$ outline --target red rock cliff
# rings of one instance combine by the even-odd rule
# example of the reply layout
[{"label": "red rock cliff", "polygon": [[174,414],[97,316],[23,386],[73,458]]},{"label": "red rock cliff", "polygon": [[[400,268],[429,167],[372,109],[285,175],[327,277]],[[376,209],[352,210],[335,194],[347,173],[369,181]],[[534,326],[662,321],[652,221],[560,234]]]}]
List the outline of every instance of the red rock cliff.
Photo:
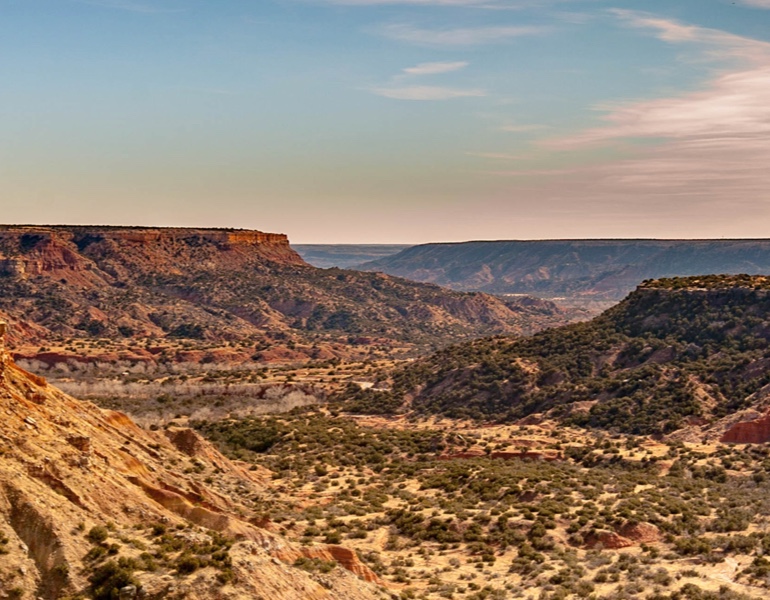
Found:
[{"label": "red rock cliff", "polygon": [[763,444],[770,441],[770,412],[764,416],[758,419],[747,421],[737,423],[725,432],[720,441],[724,443],[753,444]]},{"label": "red rock cliff", "polygon": [[304,265],[304,260],[290,247],[287,235],[245,230],[173,228],[138,228],[59,226],[2,226],[0,230],[0,275],[26,278],[40,276],[63,279],[68,283],[85,286],[97,285],[101,282],[111,283],[122,274],[121,265],[130,266],[133,271],[146,271],[194,267],[201,269],[218,269],[242,266],[250,262],[266,260],[281,264]]}]

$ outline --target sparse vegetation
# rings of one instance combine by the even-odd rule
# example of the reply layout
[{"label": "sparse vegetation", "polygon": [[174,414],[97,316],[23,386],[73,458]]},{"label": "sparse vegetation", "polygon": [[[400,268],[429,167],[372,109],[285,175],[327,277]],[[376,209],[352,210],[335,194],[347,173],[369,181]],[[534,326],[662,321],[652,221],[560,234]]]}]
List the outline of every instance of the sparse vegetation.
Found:
[{"label": "sparse vegetation", "polygon": [[[768,450],[761,448],[692,451],[685,445],[640,445],[640,438],[596,436],[565,429],[561,436],[562,459],[554,461],[488,458],[481,449],[495,439],[502,450],[512,452],[520,441],[507,435],[527,435],[526,428],[480,428],[412,424],[363,426],[350,419],[305,409],[288,415],[196,424],[197,428],[234,457],[253,462],[274,471],[274,483],[283,490],[281,500],[266,510],[270,519],[278,523],[292,522],[291,530],[304,544],[341,543],[355,547],[364,561],[383,578],[421,590],[425,597],[445,597],[448,589],[457,598],[494,597],[474,582],[475,573],[538,591],[538,598],[616,598],[614,588],[639,598],[688,598],[697,593],[694,587],[681,588],[677,571],[702,584],[702,577],[686,569],[693,558],[705,565],[719,565],[728,557],[748,567],[735,581],[744,587],[764,576],[761,545],[770,543],[770,536],[757,530],[770,516],[769,489],[749,475],[765,466]],[[721,470],[724,460],[743,465],[743,472]],[[614,538],[632,546],[626,550],[611,550]],[[471,449],[477,458],[445,458]],[[445,564],[448,571],[435,575],[429,565]]]}]

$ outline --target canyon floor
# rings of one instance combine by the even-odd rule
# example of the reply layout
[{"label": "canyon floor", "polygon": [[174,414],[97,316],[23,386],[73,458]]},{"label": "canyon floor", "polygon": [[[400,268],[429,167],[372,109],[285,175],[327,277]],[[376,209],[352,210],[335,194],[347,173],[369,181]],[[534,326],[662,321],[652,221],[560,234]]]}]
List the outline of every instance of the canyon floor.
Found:
[{"label": "canyon floor", "polygon": [[766,476],[767,448],[671,442],[629,436],[592,434],[544,420],[536,424],[485,426],[454,421],[345,415],[327,407],[302,408],[289,415],[256,417],[243,420],[191,423],[231,456],[270,470],[277,494],[271,507],[265,507],[271,521],[281,525],[283,533],[301,544],[341,543],[353,549],[400,598],[759,598],[767,596],[767,573],[764,544],[770,544]]},{"label": "canyon floor", "polygon": [[[38,376],[29,375],[7,360],[4,367],[3,502],[8,525],[0,539],[0,597],[99,598],[101,576],[109,587],[121,575],[151,598],[452,598],[741,599],[767,596],[770,501],[770,453],[764,445],[732,445],[614,434],[565,427],[543,415],[513,424],[490,425],[405,414],[393,417],[344,413],[343,406],[318,399],[352,382],[365,387],[375,382],[378,369],[389,369],[399,362],[391,360],[273,365],[252,373],[226,369],[179,373],[116,372],[114,380],[89,376],[88,369],[52,367],[43,370],[82,393],[87,391],[103,408],[71,399]],[[119,406],[140,425],[112,409]]]}]

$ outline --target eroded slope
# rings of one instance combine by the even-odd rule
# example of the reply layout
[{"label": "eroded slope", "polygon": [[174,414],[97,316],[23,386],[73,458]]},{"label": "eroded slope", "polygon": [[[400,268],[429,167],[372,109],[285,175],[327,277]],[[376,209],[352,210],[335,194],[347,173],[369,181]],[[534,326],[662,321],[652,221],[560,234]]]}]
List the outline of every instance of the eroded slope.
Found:
[{"label": "eroded slope", "polygon": [[[128,587],[128,597],[163,598],[366,599],[378,597],[377,577],[346,548],[329,546],[300,547],[283,539],[278,527],[263,518],[264,508],[272,502],[267,471],[249,470],[227,459],[191,430],[175,428],[151,432],[138,427],[124,415],[80,402],[47,385],[45,381],[21,370],[2,351],[0,361],[0,596],[17,598],[110,597],[112,588]],[[302,556],[341,565],[325,575],[313,575],[292,566]]]},{"label": "eroded slope", "polygon": [[370,343],[405,342],[427,346],[494,333],[520,333],[567,321],[556,306],[512,300],[508,302],[483,294],[460,293],[380,274],[318,269],[305,263],[290,247],[285,235],[239,230],[6,226],[0,229],[0,312],[14,323],[12,342],[74,338],[108,339],[163,338],[218,342],[233,341],[255,343],[281,335],[287,345],[297,341],[332,342],[343,336],[367,337]]}]

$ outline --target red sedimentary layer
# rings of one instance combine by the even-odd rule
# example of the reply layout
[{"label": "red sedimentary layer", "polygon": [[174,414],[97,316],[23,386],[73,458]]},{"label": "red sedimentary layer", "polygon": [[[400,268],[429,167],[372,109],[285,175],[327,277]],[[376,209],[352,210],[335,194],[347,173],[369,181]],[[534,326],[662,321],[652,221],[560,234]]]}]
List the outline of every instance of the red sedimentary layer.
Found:
[{"label": "red sedimentary layer", "polygon": [[591,549],[599,547],[607,549],[618,549],[642,544],[659,542],[661,538],[659,529],[654,525],[647,523],[635,523],[627,522],[615,531],[596,531],[587,535],[584,542],[584,547]]},{"label": "red sedimentary layer", "polygon": [[762,444],[770,441],[770,412],[764,416],[755,420],[736,423],[725,432],[719,441],[725,443],[752,444]]},{"label": "red sedimentary layer", "polygon": [[[290,246],[286,235],[247,230],[190,229],[180,228],[131,228],[6,226],[0,228],[0,241],[5,251],[0,256],[0,273],[26,277],[47,276],[87,287],[111,282],[120,266],[110,255],[126,259],[129,263],[139,261],[149,268],[176,267],[181,263],[192,260],[199,268],[239,265],[256,258],[286,264],[306,264]],[[200,261],[200,248],[207,248],[211,251],[205,260]],[[100,250],[93,256],[88,256],[91,245]]]},{"label": "red sedimentary layer", "polygon": [[632,541],[624,537],[613,531],[598,531],[588,535],[586,538],[584,546],[589,549],[598,548],[596,547],[607,549],[618,549],[633,546],[634,544]]}]

